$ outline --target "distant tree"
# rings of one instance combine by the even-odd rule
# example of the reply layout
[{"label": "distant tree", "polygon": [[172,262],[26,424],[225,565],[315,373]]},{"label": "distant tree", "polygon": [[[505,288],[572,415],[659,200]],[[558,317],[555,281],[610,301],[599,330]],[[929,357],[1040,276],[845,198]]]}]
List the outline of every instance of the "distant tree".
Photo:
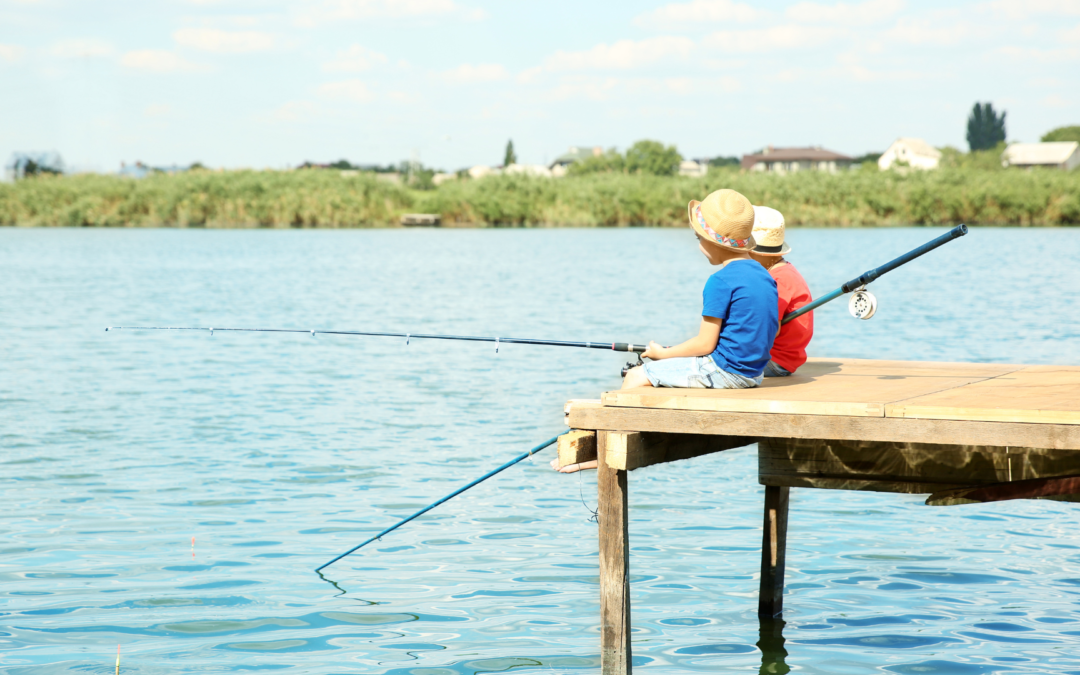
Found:
[{"label": "distant tree", "polygon": [[734,166],[739,166],[741,162],[739,158],[734,156],[730,156],[726,157],[722,156],[712,158],[708,161],[708,165],[715,168]]},{"label": "distant tree", "polygon": [[1042,142],[1066,142],[1073,141],[1080,142],[1080,125],[1076,126],[1067,126],[1057,128],[1043,135],[1041,139]]},{"label": "distant tree", "polygon": [[853,158],[852,164],[873,163],[876,165],[883,153],[868,152],[863,155]]},{"label": "distant tree", "polygon": [[994,110],[990,102],[981,104],[976,102],[968,119],[967,126],[967,141],[972,152],[992,149],[1000,143],[1004,142],[1006,137],[1005,124],[1006,111],[1002,111],[999,116]]},{"label": "distant tree", "polygon": [[329,164],[327,168],[341,170],[352,170],[358,168],[345,159],[341,159],[336,162]]},{"label": "distant tree", "polygon": [[506,147],[503,163],[504,168],[517,163],[517,157],[515,153],[512,140],[509,140]]},{"label": "distant tree", "polygon": [[675,146],[665,146],[658,141],[648,140],[642,140],[635,143],[626,153],[626,170],[630,173],[638,173],[667,176],[675,174],[682,159]]},{"label": "distant tree", "polygon": [[593,155],[572,163],[568,169],[568,175],[579,175],[595,173],[624,172],[626,167],[626,160],[614,147],[599,155]]},{"label": "distant tree", "polygon": [[189,171],[200,170],[205,170],[206,166],[200,161],[194,161],[188,168]]},{"label": "distant tree", "polygon": [[16,179],[26,178],[46,174],[58,175],[64,172],[64,162],[58,153],[51,153],[15,153],[8,167]]}]

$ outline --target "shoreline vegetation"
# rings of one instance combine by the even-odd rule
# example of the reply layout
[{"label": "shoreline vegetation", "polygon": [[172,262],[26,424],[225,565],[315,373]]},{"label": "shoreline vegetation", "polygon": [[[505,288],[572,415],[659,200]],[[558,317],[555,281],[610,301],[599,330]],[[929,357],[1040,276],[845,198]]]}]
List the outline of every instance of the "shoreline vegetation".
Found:
[{"label": "shoreline vegetation", "polygon": [[42,175],[0,185],[0,226],[48,226],[260,228],[341,228],[398,226],[403,213],[440,213],[444,226],[581,226],[684,226],[687,203],[720,188],[733,188],[754,202],[783,211],[788,225],[844,226],[945,225],[957,224],[1043,226],[1080,225],[1080,171],[1002,169],[985,167],[945,167],[932,171],[878,171],[875,166],[835,174],[806,172],[783,176],[721,168],[699,178],[607,172],[552,178],[511,175],[449,181],[433,189],[420,190],[381,180],[375,174],[316,169],[285,171],[223,171],[195,170],[177,174],[153,174],[139,180],[108,175]]}]

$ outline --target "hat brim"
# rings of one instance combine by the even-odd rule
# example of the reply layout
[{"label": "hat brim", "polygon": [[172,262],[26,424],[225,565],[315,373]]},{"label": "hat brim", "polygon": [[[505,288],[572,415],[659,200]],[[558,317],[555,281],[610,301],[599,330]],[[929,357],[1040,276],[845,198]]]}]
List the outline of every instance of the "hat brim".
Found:
[{"label": "hat brim", "polygon": [[745,253],[751,252],[756,245],[756,241],[752,235],[749,235],[748,245],[744,248],[740,248],[719,242],[715,239],[701,227],[694,216],[694,210],[701,202],[697,200],[691,200],[688,205],[688,218],[690,226],[700,237],[711,244],[724,249]]},{"label": "hat brim", "polygon": [[759,250],[761,245],[756,245],[754,249],[751,250],[751,252],[761,256],[783,256],[791,253],[791,248],[785,241],[781,246],[779,251],[765,251]]}]

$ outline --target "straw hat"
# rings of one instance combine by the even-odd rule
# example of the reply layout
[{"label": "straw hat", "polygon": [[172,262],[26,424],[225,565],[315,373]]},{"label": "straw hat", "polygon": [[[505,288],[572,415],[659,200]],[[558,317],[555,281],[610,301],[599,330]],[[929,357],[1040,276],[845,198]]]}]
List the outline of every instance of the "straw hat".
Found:
[{"label": "straw hat", "polygon": [[772,256],[782,256],[790,253],[791,249],[785,241],[785,222],[782,213],[770,207],[758,206],[753,206],[755,217],[753,228],[753,234],[756,244],[752,252],[759,255]]},{"label": "straw hat", "polygon": [[710,194],[701,202],[692,199],[688,206],[688,214],[691,227],[701,236],[707,240],[725,248],[738,251],[749,251],[756,245],[752,233],[754,222],[754,210],[749,200],[739,193],[730,189],[721,189]]}]

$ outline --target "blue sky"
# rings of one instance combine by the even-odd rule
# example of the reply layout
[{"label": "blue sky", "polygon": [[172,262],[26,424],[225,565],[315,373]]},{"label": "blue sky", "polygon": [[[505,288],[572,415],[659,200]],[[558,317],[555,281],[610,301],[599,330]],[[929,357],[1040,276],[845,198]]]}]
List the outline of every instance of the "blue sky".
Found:
[{"label": "blue sky", "polygon": [[123,161],[163,165],[201,161],[209,166],[283,168],[308,160],[390,164],[417,154],[424,164],[449,169],[500,162],[507,139],[513,139],[522,162],[548,162],[572,145],[628,146],[642,137],[675,144],[685,156],[741,155],[767,145],[816,145],[851,154],[882,150],[899,135],[965,148],[965,118],[974,101],[989,101],[1006,110],[1009,139],[1033,141],[1051,127],[1080,123],[1080,0],[995,0],[961,3],[873,0],[851,2],[623,1],[353,0],[0,0],[0,160],[17,151],[58,150],[69,165],[112,171]]}]

